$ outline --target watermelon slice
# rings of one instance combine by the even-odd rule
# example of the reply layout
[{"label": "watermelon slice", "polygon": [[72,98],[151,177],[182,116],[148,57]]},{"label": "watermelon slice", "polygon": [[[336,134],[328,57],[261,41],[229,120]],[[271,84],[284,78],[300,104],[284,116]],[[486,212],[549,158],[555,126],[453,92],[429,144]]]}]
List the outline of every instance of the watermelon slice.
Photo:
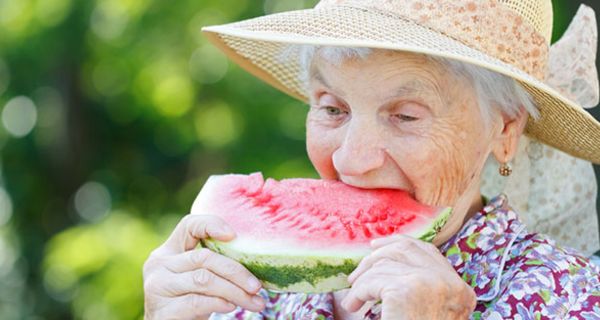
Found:
[{"label": "watermelon slice", "polygon": [[221,242],[211,239],[204,240],[203,244],[210,249],[237,260],[262,281],[265,288],[294,292],[328,292],[348,287],[347,275],[352,272],[360,260],[370,252],[370,241],[376,238],[399,234],[406,234],[430,242],[446,221],[451,212],[451,208],[437,208],[425,206],[417,202],[404,191],[385,189],[359,189],[337,181],[308,179],[264,180],[260,172],[249,175],[229,175],[211,176],[198,195],[192,207],[191,214],[209,214],[221,217],[234,229],[238,236],[230,242]]}]

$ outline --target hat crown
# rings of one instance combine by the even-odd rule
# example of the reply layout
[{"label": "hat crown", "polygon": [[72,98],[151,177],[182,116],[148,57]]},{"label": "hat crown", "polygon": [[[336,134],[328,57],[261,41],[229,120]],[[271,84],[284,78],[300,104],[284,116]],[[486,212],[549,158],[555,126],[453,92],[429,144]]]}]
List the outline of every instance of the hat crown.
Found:
[{"label": "hat crown", "polygon": [[548,44],[550,43],[552,34],[553,24],[553,9],[551,0],[497,0],[498,2],[511,9],[528,21],[531,26],[541,35],[546,39]]},{"label": "hat crown", "polygon": [[[491,0],[491,2],[495,2],[501,4],[510,9],[527,21],[529,25],[545,39],[549,46],[552,34],[553,22],[553,13],[552,0]],[[322,5],[340,4],[347,1],[341,0],[320,0],[317,6]],[[401,0],[365,0],[365,2],[372,2],[388,3]],[[473,5],[478,3],[476,1],[472,1]],[[424,1],[421,3],[429,2],[431,5],[431,1]],[[405,4],[408,6],[410,2]]]}]

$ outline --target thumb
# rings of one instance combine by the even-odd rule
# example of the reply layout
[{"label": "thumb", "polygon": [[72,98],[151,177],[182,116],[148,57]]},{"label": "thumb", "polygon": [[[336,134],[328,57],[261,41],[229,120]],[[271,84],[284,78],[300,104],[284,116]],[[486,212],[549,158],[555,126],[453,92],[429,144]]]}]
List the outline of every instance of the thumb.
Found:
[{"label": "thumb", "polygon": [[218,217],[209,215],[187,215],[180,221],[163,245],[164,249],[174,254],[182,253],[196,248],[201,239],[212,238],[222,241],[229,241],[235,238],[235,232],[228,225],[225,221]]}]

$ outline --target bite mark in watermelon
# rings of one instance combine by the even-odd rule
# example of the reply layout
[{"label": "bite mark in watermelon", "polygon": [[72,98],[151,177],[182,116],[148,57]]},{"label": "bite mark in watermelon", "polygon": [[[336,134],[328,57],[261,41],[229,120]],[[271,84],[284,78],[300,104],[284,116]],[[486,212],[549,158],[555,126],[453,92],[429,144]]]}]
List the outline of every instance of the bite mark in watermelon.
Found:
[{"label": "bite mark in watermelon", "polygon": [[439,208],[422,205],[403,191],[387,189],[359,189],[337,181],[309,179],[264,180],[260,172],[249,175],[223,175],[210,177],[195,200],[191,210],[192,214],[209,214],[221,217],[235,230],[237,237],[228,243],[209,239],[204,240],[203,244],[210,249],[237,260],[262,281],[265,288],[282,291],[301,292],[328,292],[348,287],[347,275],[353,271],[362,258],[370,253],[370,243],[372,239],[403,233],[430,242],[445,223],[451,212],[451,208]]}]

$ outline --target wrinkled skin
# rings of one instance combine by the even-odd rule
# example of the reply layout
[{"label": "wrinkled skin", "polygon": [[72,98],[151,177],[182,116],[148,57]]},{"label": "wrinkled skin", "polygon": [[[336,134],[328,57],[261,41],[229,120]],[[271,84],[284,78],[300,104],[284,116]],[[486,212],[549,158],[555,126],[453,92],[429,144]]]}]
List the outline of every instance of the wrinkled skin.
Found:
[{"label": "wrinkled skin", "polygon": [[[364,188],[392,188],[407,190],[420,202],[431,205],[450,206],[454,209],[449,221],[433,242],[438,245],[445,242],[460,229],[465,220],[481,208],[480,175],[486,158],[492,153],[501,163],[510,160],[514,155],[526,118],[524,112],[514,120],[498,115],[486,127],[483,123],[474,93],[469,83],[455,77],[427,59],[413,54],[375,51],[364,60],[350,59],[339,65],[329,63],[317,55],[311,69],[310,93],[311,105],[307,120],[307,149],[310,159],[322,178],[340,180],[348,184]],[[144,267],[145,319],[207,319],[212,312],[226,313],[238,306],[254,312],[264,309],[265,303],[257,294],[261,284],[239,263],[205,249],[195,250],[200,239],[209,237],[224,241],[232,240],[236,235],[221,219],[207,215],[187,216],[182,219],[167,241],[151,254]],[[349,277],[352,288],[334,294],[336,319],[360,319],[374,302],[382,301],[383,320],[412,319],[466,319],[475,307],[475,293],[461,279],[435,245],[402,236],[374,240],[373,251]]]},{"label": "wrinkled skin", "polygon": [[[365,59],[351,58],[337,65],[317,56],[311,65],[310,95],[311,105],[307,120],[307,149],[310,159],[322,178],[340,180],[348,184],[364,188],[390,188],[406,190],[422,203],[437,206],[450,206],[455,209],[448,222],[433,243],[440,245],[458,232],[464,221],[482,207],[480,191],[480,176],[486,159],[492,152],[501,163],[513,158],[526,118],[523,112],[515,120],[498,115],[488,124],[483,123],[476,95],[469,82],[446,71],[439,65],[420,55],[385,51],[375,51]],[[350,277],[352,289],[336,294],[336,311],[340,319],[359,318],[374,301],[382,301],[384,319],[465,319],[476,305],[474,291],[465,284],[435,246],[405,237],[394,237],[374,245],[374,252],[366,258]]]},{"label": "wrinkled skin", "polygon": [[231,241],[235,236],[234,231],[220,218],[207,215],[187,215],[181,220],[165,243],[153,251],[145,263],[143,272],[144,282],[145,314],[144,318],[148,320],[179,319],[208,319],[212,313],[227,313],[232,311],[238,306],[251,311],[259,311],[264,309],[265,303],[257,294],[261,287],[260,282],[239,263],[207,249],[196,249],[200,239],[211,238],[223,241]]}]

